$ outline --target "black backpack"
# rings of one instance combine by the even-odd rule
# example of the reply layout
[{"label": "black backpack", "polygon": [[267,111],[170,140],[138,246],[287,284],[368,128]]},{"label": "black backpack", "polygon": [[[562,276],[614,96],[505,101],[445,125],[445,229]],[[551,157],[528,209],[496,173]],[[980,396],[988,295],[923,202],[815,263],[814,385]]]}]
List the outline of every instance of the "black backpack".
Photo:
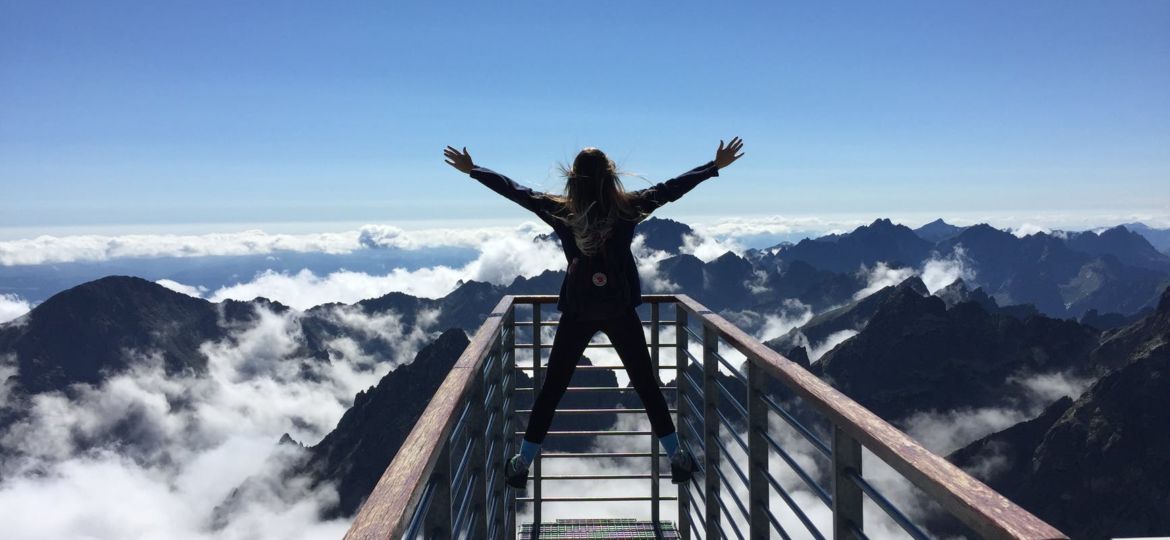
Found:
[{"label": "black backpack", "polygon": [[631,293],[626,272],[635,270],[624,268],[624,258],[606,245],[600,252],[592,256],[581,254],[570,263],[566,278],[567,282],[566,294],[570,295],[568,304],[574,307],[574,313],[580,320],[595,320],[613,317],[627,311]]}]

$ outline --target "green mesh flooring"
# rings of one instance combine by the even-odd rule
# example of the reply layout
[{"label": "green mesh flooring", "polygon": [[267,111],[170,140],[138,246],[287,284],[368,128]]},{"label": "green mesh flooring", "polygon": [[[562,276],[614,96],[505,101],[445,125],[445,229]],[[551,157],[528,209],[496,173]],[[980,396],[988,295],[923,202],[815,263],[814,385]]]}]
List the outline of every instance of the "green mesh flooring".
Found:
[{"label": "green mesh flooring", "polygon": [[[681,538],[672,521],[660,521],[657,532],[653,523],[648,521],[640,521],[630,518],[611,518],[609,519],[559,519],[554,523],[541,523],[539,534],[539,540],[613,539],[659,539],[670,540]],[[538,540],[533,534],[533,524],[522,524],[520,534],[520,540]]]}]

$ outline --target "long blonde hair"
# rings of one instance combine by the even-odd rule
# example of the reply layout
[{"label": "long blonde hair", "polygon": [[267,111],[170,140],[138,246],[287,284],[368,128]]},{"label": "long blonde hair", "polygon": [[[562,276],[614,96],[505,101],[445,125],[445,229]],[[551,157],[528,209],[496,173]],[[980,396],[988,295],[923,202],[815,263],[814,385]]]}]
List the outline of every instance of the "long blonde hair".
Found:
[{"label": "long blonde hair", "polygon": [[625,174],[619,172],[614,162],[596,147],[585,147],[576,157],[571,168],[558,163],[559,170],[566,180],[563,195],[547,194],[548,198],[559,203],[559,211],[553,215],[571,228],[577,245],[585,255],[594,255],[600,251],[618,219],[640,221],[650,215],[639,210],[632,195],[624,189],[618,175]]}]

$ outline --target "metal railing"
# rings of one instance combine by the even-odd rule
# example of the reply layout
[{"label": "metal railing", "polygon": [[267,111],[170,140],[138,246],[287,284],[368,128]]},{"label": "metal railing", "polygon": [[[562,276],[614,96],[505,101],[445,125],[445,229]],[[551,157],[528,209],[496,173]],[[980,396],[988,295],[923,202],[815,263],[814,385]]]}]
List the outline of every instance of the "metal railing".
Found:
[{"label": "metal railing", "polygon": [[[516,451],[518,415],[530,411],[515,408],[517,392],[539,392],[542,377],[543,327],[558,324],[541,318],[541,306],[557,302],[555,295],[505,295],[477,331],[356,516],[345,538],[516,538],[516,505],[531,504],[534,524],[540,524],[544,502],[649,501],[652,522],[660,523],[662,501],[676,501],[681,538],[826,538],[866,538],[862,503],[867,497],[913,539],[930,537],[862,474],[862,448],[868,450],[980,537],[1011,539],[1064,539],[1063,534],[943,459],[824,382],[685,295],[643,295],[651,310],[649,347],[655,370],[674,370],[676,385],[662,390],[673,393],[679,442],[697,451],[704,472],[685,485],[673,486],[674,495],[661,494],[659,466],[664,462],[657,440],[649,431],[549,431],[549,436],[643,435],[649,437],[648,452],[541,452],[532,467],[531,496],[519,497],[502,482],[505,459]],[[649,474],[603,475],[543,475],[542,459],[601,458],[652,458]],[[650,495],[544,497],[542,485],[544,481],[621,480],[649,479]],[[798,486],[831,511],[831,523],[818,524],[810,517],[817,509],[800,506],[794,493],[769,470],[769,456],[776,456],[799,481]],[[806,470],[769,422],[772,417],[789,427],[826,466],[827,473]],[[556,414],[644,414],[644,410],[615,408],[561,409]],[[719,351],[723,343],[745,356],[743,367],[737,367]],[[569,392],[623,392],[633,388],[570,387]],[[532,366],[517,366],[516,350],[531,350]],[[527,326],[531,328],[531,343],[516,343],[515,330]],[[801,409],[795,410],[768,388],[778,385]],[[673,365],[660,365],[660,351],[666,347],[675,350]],[[532,320],[516,320],[517,305],[531,305]],[[661,326],[674,327],[676,342],[661,343]],[[532,371],[532,387],[515,387],[520,373]],[[661,321],[661,306],[674,304],[674,320]],[[728,458],[735,450],[747,457],[743,462]],[[771,508],[772,495],[784,503],[782,508]],[[581,366],[577,369],[611,369],[615,366]],[[702,356],[691,351],[692,339]],[[746,488],[746,501],[736,490]],[[811,413],[822,420],[808,422]]]}]

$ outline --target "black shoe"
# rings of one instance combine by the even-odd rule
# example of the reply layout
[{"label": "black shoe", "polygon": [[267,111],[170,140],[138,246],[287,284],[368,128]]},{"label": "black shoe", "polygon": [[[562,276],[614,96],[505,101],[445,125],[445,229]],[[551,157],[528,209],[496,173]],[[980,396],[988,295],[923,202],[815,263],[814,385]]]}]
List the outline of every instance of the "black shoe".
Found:
[{"label": "black shoe", "polygon": [[674,484],[682,484],[690,481],[695,472],[701,471],[701,468],[693,455],[686,448],[680,448],[676,454],[670,458],[671,468],[671,482]]},{"label": "black shoe", "polygon": [[508,460],[505,465],[505,482],[510,486],[519,489],[525,489],[528,478],[528,468],[523,465],[519,453]]}]

